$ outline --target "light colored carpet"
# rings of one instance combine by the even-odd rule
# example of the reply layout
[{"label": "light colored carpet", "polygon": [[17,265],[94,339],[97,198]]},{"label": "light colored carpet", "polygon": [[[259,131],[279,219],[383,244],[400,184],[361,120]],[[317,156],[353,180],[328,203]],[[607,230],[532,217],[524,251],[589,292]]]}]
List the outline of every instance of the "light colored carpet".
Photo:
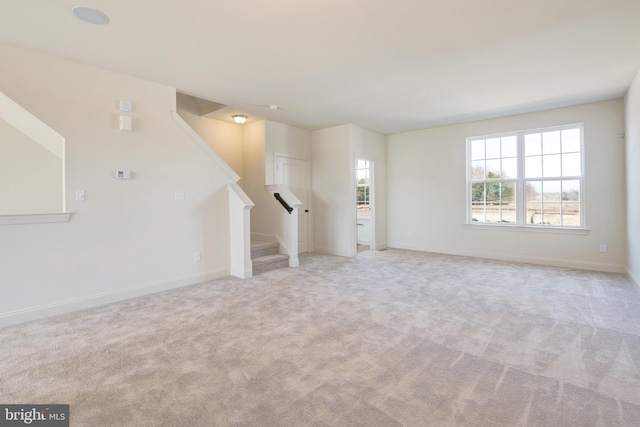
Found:
[{"label": "light colored carpet", "polygon": [[271,271],[247,280],[229,279],[214,281],[36,322],[0,329],[0,403],[69,403],[73,426],[403,426],[640,426],[640,292],[624,276],[398,250],[364,252],[352,259],[311,254],[302,256],[300,268]]}]

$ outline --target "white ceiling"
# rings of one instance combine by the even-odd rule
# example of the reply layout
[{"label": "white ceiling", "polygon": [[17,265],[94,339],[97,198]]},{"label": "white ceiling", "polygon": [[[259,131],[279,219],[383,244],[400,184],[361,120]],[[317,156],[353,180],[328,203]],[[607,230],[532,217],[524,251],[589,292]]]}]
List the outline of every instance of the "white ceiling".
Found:
[{"label": "white ceiling", "polygon": [[[182,1],[138,0],[1,0],[0,5],[0,41],[46,52],[167,85],[191,95],[229,106],[209,115],[229,122],[233,113],[247,114],[252,119],[265,118],[313,130],[348,122],[386,134],[447,124],[622,97],[640,67],[640,0],[245,0],[188,0]],[[93,26],[73,17],[71,8],[78,5],[99,9],[111,17],[108,26]],[[276,112],[268,109],[269,103],[281,106]]]}]

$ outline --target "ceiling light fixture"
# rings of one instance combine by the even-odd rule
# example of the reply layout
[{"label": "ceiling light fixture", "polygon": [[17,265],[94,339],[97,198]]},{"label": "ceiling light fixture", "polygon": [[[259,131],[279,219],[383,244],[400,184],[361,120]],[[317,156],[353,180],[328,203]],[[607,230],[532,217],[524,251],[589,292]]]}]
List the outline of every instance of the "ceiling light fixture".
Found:
[{"label": "ceiling light fixture", "polygon": [[245,115],[232,115],[233,120],[238,124],[242,124],[246,122],[247,118],[247,116]]},{"label": "ceiling light fixture", "polygon": [[100,11],[93,9],[85,7],[78,6],[72,8],[72,13],[79,19],[86,22],[96,25],[104,25],[108,23],[109,19],[107,15]]}]

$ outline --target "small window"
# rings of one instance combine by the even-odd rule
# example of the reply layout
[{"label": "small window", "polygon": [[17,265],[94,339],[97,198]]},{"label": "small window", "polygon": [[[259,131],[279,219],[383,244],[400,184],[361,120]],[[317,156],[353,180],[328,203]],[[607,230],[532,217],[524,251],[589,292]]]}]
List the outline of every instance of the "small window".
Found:
[{"label": "small window", "polygon": [[357,218],[366,218],[370,217],[370,172],[369,161],[363,160],[356,160],[357,208]]},{"label": "small window", "polygon": [[583,227],[584,213],[582,198],[583,178],[583,125],[574,125],[565,127],[512,133],[487,137],[468,138],[468,198],[470,202],[469,219],[471,223],[485,223],[509,225]]}]

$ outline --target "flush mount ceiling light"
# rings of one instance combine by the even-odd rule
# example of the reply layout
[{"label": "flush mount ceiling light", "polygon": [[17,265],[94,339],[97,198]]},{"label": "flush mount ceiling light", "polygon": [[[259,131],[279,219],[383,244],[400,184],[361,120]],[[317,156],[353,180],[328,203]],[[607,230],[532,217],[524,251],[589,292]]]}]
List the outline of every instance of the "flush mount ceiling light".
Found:
[{"label": "flush mount ceiling light", "polygon": [[109,19],[107,15],[100,11],[93,9],[85,7],[78,6],[72,8],[72,13],[79,19],[86,22],[96,25],[104,25],[108,23]]},{"label": "flush mount ceiling light", "polygon": [[247,116],[245,115],[232,115],[233,120],[237,123],[240,124],[242,124],[246,122],[247,118]]}]

